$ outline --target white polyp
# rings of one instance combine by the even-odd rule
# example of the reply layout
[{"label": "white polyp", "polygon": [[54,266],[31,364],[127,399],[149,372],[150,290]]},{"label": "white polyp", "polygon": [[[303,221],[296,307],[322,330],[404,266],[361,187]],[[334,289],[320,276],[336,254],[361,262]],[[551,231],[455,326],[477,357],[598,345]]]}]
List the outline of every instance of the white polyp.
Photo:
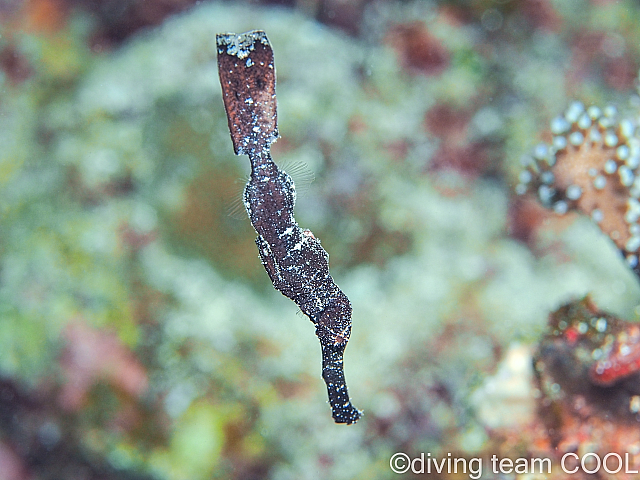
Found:
[{"label": "white polyp", "polygon": [[[625,213],[624,218],[625,222],[633,226],[638,219],[638,212],[634,211],[635,210],[628,209]],[[631,228],[630,226],[629,231],[633,236],[633,232],[631,232]]]},{"label": "white polyp", "polygon": [[589,176],[594,177],[596,177],[598,173],[598,171],[596,168],[592,167],[590,168],[589,168],[587,172]]},{"label": "white polyp", "polygon": [[632,171],[625,165],[619,166],[618,172],[620,177],[620,181],[622,185],[626,187],[630,187],[634,183],[635,177]]},{"label": "white polyp", "polygon": [[602,135],[600,131],[596,128],[592,128],[589,132],[589,137],[592,143],[597,144],[601,142],[602,142]]},{"label": "white polyp", "polygon": [[637,251],[640,247],[640,237],[638,236],[631,236],[625,245],[625,250],[628,252],[632,253]]},{"label": "white polyp", "polygon": [[617,114],[617,108],[613,105],[608,105],[604,108],[603,113],[605,117],[607,117],[611,118],[616,116]]},{"label": "white polyp", "polygon": [[519,181],[523,184],[527,184],[531,182],[532,178],[532,173],[527,170],[523,170],[519,175]]},{"label": "white polyp", "polygon": [[616,150],[616,154],[617,158],[621,160],[625,160],[629,158],[630,150],[628,146],[623,144],[619,146]]},{"label": "white polyp", "polygon": [[548,147],[546,144],[542,143],[537,145],[534,149],[533,155],[536,159],[541,160],[545,159],[548,155]]},{"label": "white polyp", "polygon": [[561,215],[565,214],[568,210],[568,205],[566,201],[560,200],[553,205],[553,209],[555,213]]},{"label": "white polyp", "polygon": [[594,209],[592,212],[591,217],[594,222],[599,224],[600,223],[602,222],[604,217],[603,212],[599,209]]},{"label": "white polyp", "polygon": [[568,187],[566,191],[566,197],[570,200],[575,200],[579,199],[582,194],[582,190],[580,186],[573,184]]},{"label": "white polyp", "polygon": [[595,327],[597,331],[602,333],[602,332],[606,331],[607,327],[607,321],[605,318],[601,317],[596,322]]},{"label": "white polyp", "polygon": [[598,190],[602,190],[606,185],[606,179],[603,175],[598,175],[593,181],[593,183],[594,187]]},{"label": "white polyp", "polygon": [[569,141],[572,145],[577,146],[581,145],[584,141],[584,135],[580,132],[576,131],[576,132],[571,133],[569,137]]},{"label": "white polyp", "polygon": [[598,118],[602,115],[602,112],[600,108],[596,106],[590,106],[587,110],[588,115],[594,120]]},{"label": "white polyp", "polygon": [[629,168],[634,169],[638,168],[639,165],[640,167],[640,155],[633,155],[635,156],[631,156],[626,159],[625,163]]},{"label": "white polyp", "polygon": [[585,113],[584,113],[578,118],[577,123],[578,127],[584,130],[588,129],[591,126],[592,122],[590,117]]},{"label": "white polyp", "polygon": [[[627,213],[631,212],[636,218],[640,217],[640,201],[634,198],[628,198],[627,201]],[[630,222],[628,223],[632,223],[634,222]]]},{"label": "white polyp", "polygon": [[618,167],[616,162],[612,159],[608,159],[605,163],[603,168],[605,173],[610,174],[611,174],[615,173]]},{"label": "white polyp", "polygon": [[550,171],[545,171],[540,174],[540,180],[545,184],[550,185],[554,183],[555,179],[555,178],[554,174]]},{"label": "white polyp", "polygon": [[569,106],[564,116],[566,120],[570,123],[575,123],[585,109],[583,104],[578,101],[573,101]]},{"label": "white polyp", "polygon": [[570,128],[570,124],[565,117],[555,117],[550,123],[550,128],[553,134],[559,135],[567,132]]},{"label": "white polyp", "polygon": [[605,129],[611,128],[614,124],[614,122],[611,118],[605,117],[600,117],[597,122],[600,128]]},{"label": "white polyp", "polygon": [[625,120],[620,121],[620,132],[622,136],[628,139],[632,138],[634,136],[635,128],[635,127],[632,121],[627,119],[623,119]]},{"label": "white polyp", "polygon": [[605,134],[604,139],[604,143],[606,146],[613,147],[617,145],[618,143],[618,139],[617,135],[613,132],[608,130]]},{"label": "white polyp", "polygon": [[561,150],[567,147],[567,140],[565,136],[555,136],[552,141],[552,143],[553,147],[557,150]]}]

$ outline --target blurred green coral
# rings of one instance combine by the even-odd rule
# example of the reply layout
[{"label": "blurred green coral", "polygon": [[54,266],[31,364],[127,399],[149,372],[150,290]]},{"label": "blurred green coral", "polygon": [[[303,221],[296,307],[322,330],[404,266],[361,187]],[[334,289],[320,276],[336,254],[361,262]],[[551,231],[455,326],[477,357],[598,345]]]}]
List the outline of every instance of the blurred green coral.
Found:
[{"label": "blurred green coral", "polygon": [[204,402],[199,402],[191,405],[175,426],[170,446],[165,452],[156,452],[150,460],[152,469],[157,469],[159,474],[178,479],[210,478],[218,464],[224,443],[224,417],[228,416],[228,412],[223,412],[214,406]]}]

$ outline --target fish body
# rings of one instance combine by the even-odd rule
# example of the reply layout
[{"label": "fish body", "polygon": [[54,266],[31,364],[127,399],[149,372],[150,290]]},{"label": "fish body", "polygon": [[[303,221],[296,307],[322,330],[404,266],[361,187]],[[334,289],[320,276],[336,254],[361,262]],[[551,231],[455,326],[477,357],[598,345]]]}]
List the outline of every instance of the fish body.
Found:
[{"label": "fish body", "polygon": [[219,73],[232,141],[236,155],[247,154],[251,163],[251,174],[243,194],[243,201],[252,225],[258,234],[256,242],[262,263],[275,288],[296,303],[301,310],[314,324],[321,344],[323,360],[322,375],[327,387],[333,417],[336,423],[353,424],[362,414],[350,403],[343,369],[343,354],[351,333],[351,321],[352,307],[347,297],[335,283],[329,272],[328,255],[317,238],[308,230],[302,229],[296,222],[293,214],[296,197],[295,184],[289,175],[278,167],[271,158],[270,146],[278,137],[273,53],[264,32],[253,31],[242,34],[223,34],[217,36]]}]

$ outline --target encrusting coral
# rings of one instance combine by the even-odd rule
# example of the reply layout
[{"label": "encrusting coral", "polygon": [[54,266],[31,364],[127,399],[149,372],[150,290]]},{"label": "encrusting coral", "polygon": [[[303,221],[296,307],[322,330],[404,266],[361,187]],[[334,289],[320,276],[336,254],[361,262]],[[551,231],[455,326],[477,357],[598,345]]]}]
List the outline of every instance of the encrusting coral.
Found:
[{"label": "encrusting coral", "polygon": [[589,451],[601,455],[618,455],[625,458],[630,467],[617,478],[633,478],[640,463],[640,434],[638,428],[640,405],[640,373],[638,369],[638,334],[640,330],[637,323],[625,321],[598,309],[592,300],[587,298],[564,305],[550,315],[548,332],[543,338],[534,357],[534,366],[538,388],[541,393],[539,401],[539,420],[545,428],[538,428],[534,441],[559,457],[568,453]]},{"label": "encrusting coral", "polygon": [[[637,465],[639,438],[637,432],[640,408],[640,389],[637,384],[640,373],[640,328],[637,323],[626,321],[600,309],[589,296],[580,300],[571,301],[550,314],[548,330],[539,345],[533,359],[540,396],[540,419],[546,426],[544,436],[551,450],[557,453],[580,451],[590,443],[590,451],[619,453],[631,456]],[[575,211],[588,215],[613,242],[635,274],[640,276],[639,258],[640,244],[640,139],[635,119],[620,118],[615,107],[585,107],[581,102],[572,102],[563,115],[551,120],[552,143],[538,145],[531,156],[526,157],[516,190],[520,196],[533,191],[540,202],[560,215]]]},{"label": "encrusting coral", "polygon": [[561,215],[573,210],[577,210],[591,217],[616,245],[625,257],[630,267],[640,275],[638,256],[640,248],[640,201],[640,180],[638,168],[640,164],[640,138],[636,137],[637,124],[631,119],[619,119],[615,107],[609,106],[603,109],[593,106],[586,108],[581,102],[573,102],[563,115],[551,121],[552,145],[541,144],[536,147],[532,157],[525,157],[526,170],[521,173],[516,190],[519,195],[533,189],[542,204]]}]

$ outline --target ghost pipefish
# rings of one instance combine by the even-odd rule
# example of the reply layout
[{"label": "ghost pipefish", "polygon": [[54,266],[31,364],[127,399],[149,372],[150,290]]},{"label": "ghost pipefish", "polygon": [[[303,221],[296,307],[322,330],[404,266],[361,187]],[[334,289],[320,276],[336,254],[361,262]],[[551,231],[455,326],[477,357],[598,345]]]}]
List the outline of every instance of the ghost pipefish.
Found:
[{"label": "ghost pipefish", "polygon": [[271,145],[278,137],[275,84],[274,54],[264,31],[251,31],[238,35],[230,33],[216,35],[219,74],[232,142],[236,155],[248,155],[251,165],[250,179],[244,189],[243,200],[251,222],[258,235],[256,241],[262,263],[275,288],[295,302],[304,314],[308,316],[315,326],[322,350],[322,376],[326,384],[333,417],[336,423],[353,424],[360,418],[361,414],[350,402],[343,369],[343,354],[351,333],[351,304],[347,297],[334,282],[329,272],[328,255],[312,232],[299,227],[294,218],[293,212],[296,195],[295,187],[291,177],[273,162],[270,152]]}]

